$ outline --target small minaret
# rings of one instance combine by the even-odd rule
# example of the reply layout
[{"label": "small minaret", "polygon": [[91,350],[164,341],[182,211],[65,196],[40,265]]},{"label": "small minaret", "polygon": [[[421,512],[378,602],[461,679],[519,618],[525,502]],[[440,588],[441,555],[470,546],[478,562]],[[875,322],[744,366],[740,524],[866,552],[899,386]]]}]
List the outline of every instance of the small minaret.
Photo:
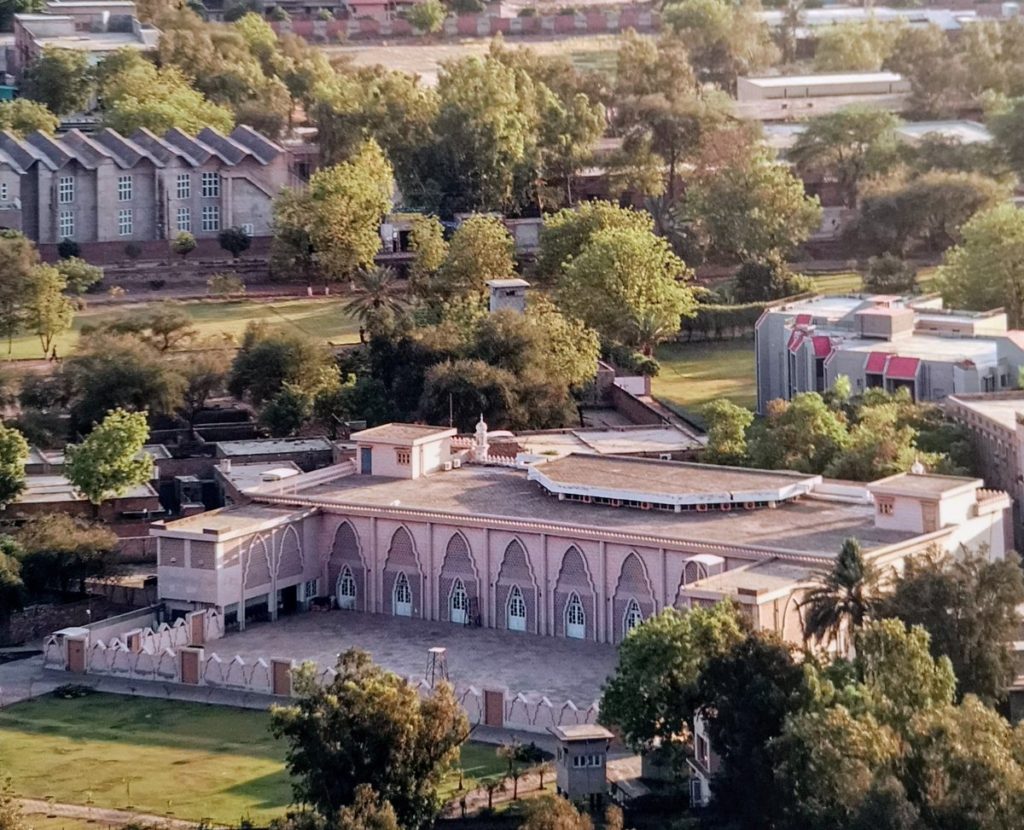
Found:
[{"label": "small minaret", "polygon": [[489,454],[488,427],[481,414],[475,432],[475,438],[473,450],[473,457],[475,461],[480,462],[485,461]]}]

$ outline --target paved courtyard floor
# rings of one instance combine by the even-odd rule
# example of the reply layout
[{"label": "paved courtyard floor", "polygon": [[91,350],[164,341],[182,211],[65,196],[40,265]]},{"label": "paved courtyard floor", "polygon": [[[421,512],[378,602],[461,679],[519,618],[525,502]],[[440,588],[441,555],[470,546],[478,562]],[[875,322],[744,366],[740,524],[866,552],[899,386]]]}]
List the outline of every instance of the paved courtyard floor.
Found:
[{"label": "paved courtyard floor", "polygon": [[272,623],[250,624],[244,632],[228,634],[225,639],[207,644],[207,653],[215,652],[225,661],[237,654],[246,659],[290,658],[297,661],[314,660],[323,667],[335,665],[337,654],[354,646],[369,652],[377,663],[405,677],[424,677],[430,647],[446,647],[450,679],[455,685],[506,689],[512,693],[539,692],[554,701],[571,700],[583,708],[599,698],[602,683],[613,671],[618,658],[615,646],[483,628],[467,628],[443,622],[409,619],[346,611],[304,613]]}]

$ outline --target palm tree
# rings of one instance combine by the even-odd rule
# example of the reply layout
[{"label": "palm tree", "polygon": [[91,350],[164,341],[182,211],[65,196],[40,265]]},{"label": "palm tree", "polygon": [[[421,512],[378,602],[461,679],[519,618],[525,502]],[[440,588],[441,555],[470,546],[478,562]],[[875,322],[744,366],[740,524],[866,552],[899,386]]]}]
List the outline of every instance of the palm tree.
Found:
[{"label": "palm tree", "polygon": [[879,579],[878,572],[864,557],[860,544],[856,539],[851,538],[844,541],[832,570],[820,578],[816,587],[810,590],[800,606],[805,615],[803,623],[805,640],[814,639],[818,644],[835,642],[840,653],[848,652],[848,644],[841,642],[843,633],[860,628],[869,616],[876,602]]},{"label": "palm tree", "polygon": [[629,338],[641,351],[643,355],[648,357],[652,356],[654,349],[657,344],[674,336],[679,330],[679,321],[670,319],[662,312],[656,309],[650,309],[633,315],[629,318]]},{"label": "palm tree", "polygon": [[345,312],[358,319],[362,325],[371,328],[383,319],[400,313],[405,305],[405,299],[400,290],[396,273],[391,267],[374,267],[358,271],[353,277],[351,289],[352,295],[344,307]]}]

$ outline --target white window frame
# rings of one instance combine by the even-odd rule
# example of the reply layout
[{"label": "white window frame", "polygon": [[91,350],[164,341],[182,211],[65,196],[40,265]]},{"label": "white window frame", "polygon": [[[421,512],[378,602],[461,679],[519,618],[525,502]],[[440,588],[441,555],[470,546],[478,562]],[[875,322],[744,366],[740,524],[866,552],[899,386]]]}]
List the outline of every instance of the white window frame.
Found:
[{"label": "white window frame", "polygon": [[177,174],[176,185],[176,197],[179,199],[187,199],[191,198],[191,179],[190,174],[186,172]]},{"label": "white window frame", "polygon": [[[393,616],[412,617],[412,611],[413,595],[411,589],[411,584],[405,572],[401,571],[396,577],[393,592]],[[408,613],[399,613],[399,609],[404,606],[408,606]]]},{"label": "white window frame", "polygon": [[207,171],[201,173],[201,196],[204,198],[219,198],[221,189],[221,178],[219,173]]},{"label": "white window frame", "polygon": [[133,212],[131,208],[123,208],[118,210],[117,220],[118,236],[131,236],[134,230],[133,217]]},{"label": "white window frame", "polygon": [[627,604],[623,619],[623,634],[625,636],[644,622],[643,614],[639,604],[635,598],[631,598]]},{"label": "white window frame", "polygon": [[67,210],[59,211],[58,218],[58,235],[61,240],[66,239],[73,239],[75,234],[75,216],[73,211]]},{"label": "white window frame", "polygon": [[176,215],[176,227],[178,232],[192,232],[192,221],[191,210],[186,207],[178,207]]},{"label": "white window frame", "polygon": [[565,633],[568,638],[577,639],[586,639],[586,613],[581,599],[575,591],[570,594],[565,607]]},{"label": "white window frame", "polygon": [[[528,626],[528,612],[525,600],[525,595],[522,590],[518,585],[513,585],[510,589],[506,605],[506,629],[514,631],[526,631]],[[512,618],[522,619],[522,627],[517,623],[516,627],[512,626]],[[518,610],[521,605],[522,614],[513,614],[514,609]]]},{"label": "white window frame", "polygon": [[75,179],[71,176],[62,176],[58,178],[58,204],[70,204],[74,202],[75,192]]},{"label": "white window frame", "polygon": [[132,200],[133,196],[133,177],[130,175],[120,175],[118,178],[118,201],[123,202]]},{"label": "white window frame", "polygon": [[468,593],[461,578],[456,578],[453,582],[449,597],[449,617],[451,622],[462,625],[465,624],[468,618],[469,602]]},{"label": "white window frame", "polygon": [[358,588],[350,567],[346,564],[339,575],[336,587],[336,602],[339,608],[347,610],[355,610],[358,598]]},{"label": "white window frame", "polygon": [[201,210],[201,227],[203,232],[215,232],[220,230],[220,209],[219,205],[204,205]]}]

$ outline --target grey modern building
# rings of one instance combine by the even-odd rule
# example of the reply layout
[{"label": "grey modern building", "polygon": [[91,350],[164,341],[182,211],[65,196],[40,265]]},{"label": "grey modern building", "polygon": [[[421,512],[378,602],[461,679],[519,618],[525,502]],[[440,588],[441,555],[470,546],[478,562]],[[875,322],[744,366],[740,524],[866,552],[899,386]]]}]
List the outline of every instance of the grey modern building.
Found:
[{"label": "grey modern building", "polygon": [[238,126],[228,136],[208,127],[193,137],[175,128],[160,136],[142,128],[128,137],[108,128],[89,135],[76,130],[52,136],[38,131],[21,138],[9,132],[0,132],[0,227],[19,230],[43,247],[69,239],[81,244],[84,252],[92,246],[173,239],[181,231],[191,232],[197,239],[216,238],[221,228],[241,226],[253,237],[270,236],[273,199],[283,187],[301,183],[287,149],[245,126]]},{"label": "grey modern building", "polygon": [[801,298],[766,310],[754,329],[759,412],[773,399],[790,399],[802,392],[827,390],[841,375],[850,378],[854,395],[874,386],[892,391],[905,386],[915,400],[940,400],[955,394],[991,392],[1018,387],[1018,371],[1024,364],[1024,331],[1008,330],[1006,314],[1001,309],[985,312],[954,311],[943,309],[940,297],[855,296]]}]

